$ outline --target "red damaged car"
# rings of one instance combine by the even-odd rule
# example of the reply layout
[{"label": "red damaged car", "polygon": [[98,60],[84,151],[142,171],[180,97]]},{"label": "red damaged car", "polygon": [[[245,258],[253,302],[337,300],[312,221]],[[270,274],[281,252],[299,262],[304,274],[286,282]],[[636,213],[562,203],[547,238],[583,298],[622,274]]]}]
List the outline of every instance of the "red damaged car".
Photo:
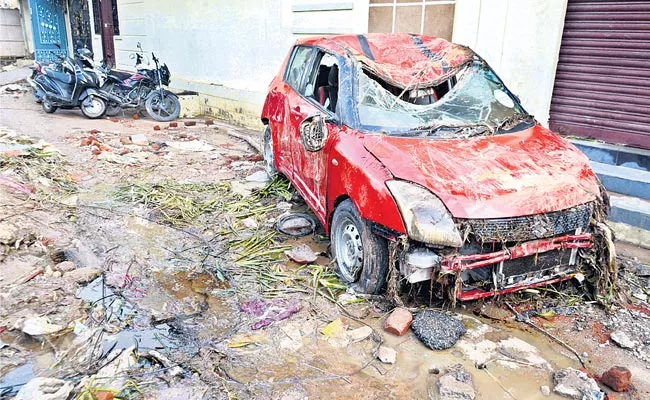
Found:
[{"label": "red damaged car", "polygon": [[537,123],[484,60],[468,48],[438,38],[408,34],[366,34],[300,39],[292,48],[269,89],[261,117],[266,127],[264,138],[264,156],[269,174],[282,173],[289,179],[319,219],[331,239],[331,250],[341,279],[362,292],[380,294],[393,267],[409,283],[431,280],[451,288],[450,294],[463,301],[568,280],[594,264],[601,251],[602,241],[594,240],[609,202],[586,157],[566,140]]}]

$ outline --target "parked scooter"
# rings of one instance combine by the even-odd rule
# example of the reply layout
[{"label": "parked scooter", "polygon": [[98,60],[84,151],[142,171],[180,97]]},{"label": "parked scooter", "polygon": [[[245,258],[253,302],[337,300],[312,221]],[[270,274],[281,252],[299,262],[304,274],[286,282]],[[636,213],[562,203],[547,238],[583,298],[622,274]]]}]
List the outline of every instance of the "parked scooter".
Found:
[{"label": "parked scooter", "polygon": [[57,56],[61,61],[61,70],[53,67],[41,67],[38,71],[34,71],[33,77],[27,80],[34,89],[36,101],[41,99],[43,110],[47,113],[54,113],[59,107],[67,109],[79,107],[84,115],[88,118],[94,119],[102,117],[106,111],[108,97],[99,90],[100,83],[97,74],[84,70],[84,66],[81,60],[67,57]]},{"label": "parked scooter", "polygon": [[112,113],[115,107],[140,109],[144,106],[151,117],[158,121],[167,122],[178,118],[180,111],[180,103],[177,96],[163,87],[169,85],[171,74],[166,64],[160,64],[154,53],[151,54],[156,68],[147,68],[142,62],[145,58],[140,42],[136,45],[141,52],[132,54],[131,58],[136,60],[136,73],[133,74],[101,68],[107,75],[107,82],[102,86],[102,90],[109,100],[109,110],[108,114]]}]

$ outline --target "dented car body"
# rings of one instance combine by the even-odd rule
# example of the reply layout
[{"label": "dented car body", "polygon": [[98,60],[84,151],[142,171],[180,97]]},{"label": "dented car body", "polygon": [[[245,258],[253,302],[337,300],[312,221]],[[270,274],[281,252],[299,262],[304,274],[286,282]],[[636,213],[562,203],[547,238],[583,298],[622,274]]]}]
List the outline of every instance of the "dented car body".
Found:
[{"label": "dented car body", "polygon": [[282,172],[301,194],[332,239],[332,248],[340,278],[366,292],[379,293],[393,270],[410,283],[430,280],[448,286],[456,299],[470,300],[570,279],[595,260],[588,254],[597,253],[593,225],[603,219],[607,204],[606,196],[586,157],[569,142],[536,122],[483,59],[469,49],[437,38],[406,34],[367,34],[302,39],[296,43],[271,84],[261,116],[265,126],[265,158],[269,172]]}]

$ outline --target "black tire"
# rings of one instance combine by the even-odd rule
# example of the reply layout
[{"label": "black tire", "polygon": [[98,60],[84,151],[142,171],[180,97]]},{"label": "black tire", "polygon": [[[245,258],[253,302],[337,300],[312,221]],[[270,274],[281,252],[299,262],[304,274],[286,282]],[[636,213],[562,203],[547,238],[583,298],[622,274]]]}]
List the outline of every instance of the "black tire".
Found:
[{"label": "black tire", "polygon": [[107,102],[103,99],[99,97],[95,96],[90,96],[80,103],[80,108],[85,117],[92,119],[97,119],[103,117],[106,112],[107,106]]},{"label": "black tire", "polygon": [[164,91],[164,97],[166,105],[165,107],[160,107],[161,99],[161,91],[155,91],[146,99],[145,106],[148,114],[157,121],[164,122],[168,122],[177,119],[180,114],[181,107],[178,98],[172,93],[168,91]]},{"label": "black tire", "polygon": [[274,160],[273,145],[273,139],[270,127],[271,126],[267,125],[264,132],[263,143],[263,155],[265,164],[265,168],[268,175],[272,178],[277,176],[278,172],[275,166]]},{"label": "black tire", "polygon": [[43,100],[42,103],[42,107],[45,112],[50,114],[55,112],[56,111],[58,107],[53,105],[49,100]]},{"label": "black tire", "polygon": [[122,110],[122,108],[120,106],[113,103],[109,103],[107,106],[106,112],[105,115],[110,117],[118,115]]},{"label": "black tire", "polygon": [[[340,278],[348,285],[353,285],[358,292],[379,295],[385,287],[388,269],[388,245],[387,240],[373,233],[369,222],[363,219],[350,199],[346,199],[338,206],[334,213],[331,229],[331,250],[333,258],[336,262],[336,270]],[[349,264],[353,258],[357,261],[356,265]],[[358,257],[358,247],[361,247],[361,256]]]},{"label": "black tire", "polygon": [[41,94],[35,90],[32,90],[32,95],[33,99],[36,103],[40,104],[43,102],[43,98]]}]

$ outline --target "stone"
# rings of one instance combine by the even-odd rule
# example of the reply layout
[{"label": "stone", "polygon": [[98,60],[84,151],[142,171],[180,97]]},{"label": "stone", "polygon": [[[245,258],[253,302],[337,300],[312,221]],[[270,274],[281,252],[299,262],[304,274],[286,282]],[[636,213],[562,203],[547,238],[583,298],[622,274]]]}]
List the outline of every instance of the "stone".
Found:
[{"label": "stone", "polygon": [[120,137],[120,142],[124,145],[129,145],[133,144],[133,143],[130,137],[126,136],[122,137]]},{"label": "stone", "polygon": [[61,271],[54,271],[52,275],[52,277],[57,278],[63,277],[61,276],[63,275]]},{"label": "stone", "polygon": [[23,386],[15,398],[17,400],[32,400],[36,399],[43,400],[67,400],[74,388],[74,384],[64,380],[52,378],[44,378],[40,377],[31,379],[28,383]]},{"label": "stone", "polygon": [[211,119],[206,119],[204,123],[205,123],[206,126],[210,126],[214,124],[214,121]]},{"label": "stone", "polygon": [[551,390],[549,386],[543,385],[545,386],[541,386],[540,389],[541,393],[545,396],[550,396],[551,392]]},{"label": "stone", "polygon": [[430,310],[425,310],[416,314],[411,324],[411,328],[414,332],[416,336],[423,344],[431,349],[438,350],[446,349],[451,347],[457,342],[460,337],[466,333],[466,329],[460,321],[443,313]]},{"label": "stone", "polygon": [[63,272],[68,272],[72,271],[76,269],[76,265],[71,261],[64,261],[55,265],[54,269]]},{"label": "stone", "polygon": [[615,343],[622,348],[627,349],[631,349],[636,346],[636,342],[630,339],[628,335],[624,332],[619,330],[611,333],[610,338]]},{"label": "stone", "polygon": [[270,180],[269,176],[266,171],[258,171],[248,176],[244,179],[249,182],[269,182]]},{"label": "stone", "polygon": [[591,378],[585,373],[572,368],[567,368],[553,372],[554,392],[565,397],[577,400],[604,400],[604,394],[600,389],[595,380]]},{"label": "stone", "polygon": [[405,308],[400,307],[393,310],[393,311],[388,317],[385,322],[384,330],[390,333],[398,336],[402,336],[407,332],[410,327],[413,317],[410,311]]},{"label": "stone", "polygon": [[174,128],[178,127],[178,123],[176,122],[170,122],[169,125],[169,127]]},{"label": "stone", "polygon": [[56,333],[61,331],[65,329],[65,327],[60,325],[51,323],[47,317],[42,316],[38,317],[31,317],[23,321],[21,329],[23,333],[32,336],[42,336]]},{"label": "stone", "polygon": [[101,269],[93,267],[85,267],[76,269],[67,273],[66,278],[79,284],[84,283],[90,282],[102,273]]},{"label": "stone", "polygon": [[348,331],[347,334],[348,338],[353,342],[359,342],[366,339],[367,338],[373,333],[373,329],[371,327],[367,326],[362,326],[362,327]]},{"label": "stone", "polygon": [[160,131],[161,129],[160,125],[154,125],[153,128],[154,131]]},{"label": "stone", "polygon": [[471,374],[459,365],[457,365],[449,370],[442,376],[438,379],[438,387],[440,396],[439,400],[473,400],[476,396],[476,392],[473,386]]},{"label": "stone", "polygon": [[242,220],[242,224],[246,227],[250,229],[254,229],[258,227],[258,223],[252,218],[249,217]]},{"label": "stone", "polygon": [[185,121],[184,124],[185,126],[189,127],[191,126],[195,126],[196,125],[196,121]]},{"label": "stone", "polygon": [[382,363],[389,364],[393,364],[396,362],[397,352],[392,348],[385,346],[381,345],[383,346],[380,346],[377,353],[377,357]]},{"label": "stone", "polygon": [[0,222],[0,244],[11,245],[16,242],[18,233],[19,231],[18,227],[10,223]]},{"label": "stone", "polygon": [[147,138],[144,134],[134,134],[136,135],[131,135],[130,138],[133,144],[141,146],[146,146],[150,143],[149,142]]},{"label": "stone", "polygon": [[611,368],[603,374],[601,378],[601,382],[617,392],[628,391],[632,375],[630,370],[624,367],[616,366]]},{"label": "stone", "polygon": [[314,262],[317,260],[317,256],[310,247],[306,244],[301,244],[288,251],[285,251],[285,254],[293,261],[300,264],[309,264]]}]

